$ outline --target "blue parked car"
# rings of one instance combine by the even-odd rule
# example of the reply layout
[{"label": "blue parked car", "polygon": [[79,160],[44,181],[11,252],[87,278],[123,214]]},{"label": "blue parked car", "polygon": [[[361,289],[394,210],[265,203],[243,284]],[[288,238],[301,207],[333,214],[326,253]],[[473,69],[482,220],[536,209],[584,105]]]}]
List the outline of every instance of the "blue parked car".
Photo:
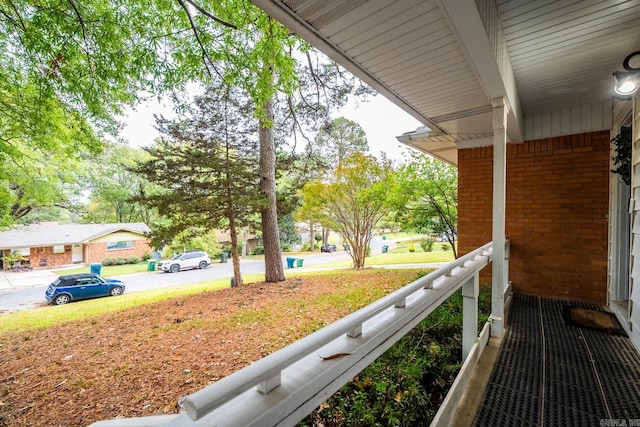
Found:
[{"label": "blue parked car", "polygon": [[105,279],[94,273],[79,274],[60,276],[57,280],[50,284],[45,293],[45,297],[49,303],[56,305],[61,305],[72,301],[86,299],[108,296],[115,296],[120,295],[125,291],[125,286],[122,281],[115,279]]}]

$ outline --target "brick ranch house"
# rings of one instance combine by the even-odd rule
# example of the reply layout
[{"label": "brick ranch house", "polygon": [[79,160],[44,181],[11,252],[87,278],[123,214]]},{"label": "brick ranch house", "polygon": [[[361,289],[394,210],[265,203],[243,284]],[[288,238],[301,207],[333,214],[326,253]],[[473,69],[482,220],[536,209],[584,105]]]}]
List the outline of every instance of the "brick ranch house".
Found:
[{"label": "brick ranch house", "polygon": [[[140,258],[151,253],[150,241],[145,235],[151,231],[145,223],[89,224],[73,224],[41,223],[15,227],[8,231],[0,232],[0,250],[3,257],[17,251],[21,253],[23,258],[20,264],[34,268],[50,268],[73,264],[101,263],[105,258],[132,257]],[[12,266],[0,260],[2,264],[2,270],[9,270]]]}]

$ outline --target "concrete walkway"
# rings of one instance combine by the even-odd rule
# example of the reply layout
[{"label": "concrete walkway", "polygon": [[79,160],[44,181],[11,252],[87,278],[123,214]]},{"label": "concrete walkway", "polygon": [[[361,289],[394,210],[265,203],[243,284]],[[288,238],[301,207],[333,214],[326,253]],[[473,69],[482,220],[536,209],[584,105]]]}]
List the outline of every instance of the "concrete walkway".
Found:
[{"label": "concrete walkway", "polygon": [[5,289],[28,288],[32,287],[45,286],[53,282],[59,275],[54,273],[50,270],[45,270],[35,269],[30,271],[18,272],[0,272],[0,290]]}]

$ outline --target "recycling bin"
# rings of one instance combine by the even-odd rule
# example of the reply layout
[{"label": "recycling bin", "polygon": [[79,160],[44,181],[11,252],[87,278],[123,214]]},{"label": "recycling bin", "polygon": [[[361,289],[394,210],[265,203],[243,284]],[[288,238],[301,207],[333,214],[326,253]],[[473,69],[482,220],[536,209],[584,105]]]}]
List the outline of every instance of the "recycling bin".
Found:
[{"label": "recycling bin", "polygon": [[102,264],[100,263],[93,263],[91,264],[90,265],[90,271],[91,273],[100,275],[101,274],[101,270]]}]

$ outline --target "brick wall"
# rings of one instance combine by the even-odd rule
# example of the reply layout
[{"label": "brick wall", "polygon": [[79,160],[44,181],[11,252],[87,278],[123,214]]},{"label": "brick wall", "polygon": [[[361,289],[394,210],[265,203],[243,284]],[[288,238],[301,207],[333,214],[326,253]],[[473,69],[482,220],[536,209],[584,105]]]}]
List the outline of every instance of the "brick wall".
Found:
[{"label": "brick wall", "polygon": [[[534,295],[575,299],[600,303],[606,303],[607,281],[607,247],[609,156],[610,132],[596,132],[507,145],[507,174],[506,233],[511,242],[510,276],[515,292]],[[460,254],[464,254],[491,240],[492,214],[492,147],[458,150],[459,191],[458,228]],[[482,274],[482,280],[490,280],[490,266]]]},{"label": "brick wall", "polygon": [[107,250],[107,243],[105,242],[91,243],[86,246],[86,256],[85,263],[101,263],[106,258],[121,258],[134,257],[142,258],[143,255],[147,254],[151,254],[151,248],[148,240],[133,240],[134,244],[134,247],[129,249],[113,250]]}]

